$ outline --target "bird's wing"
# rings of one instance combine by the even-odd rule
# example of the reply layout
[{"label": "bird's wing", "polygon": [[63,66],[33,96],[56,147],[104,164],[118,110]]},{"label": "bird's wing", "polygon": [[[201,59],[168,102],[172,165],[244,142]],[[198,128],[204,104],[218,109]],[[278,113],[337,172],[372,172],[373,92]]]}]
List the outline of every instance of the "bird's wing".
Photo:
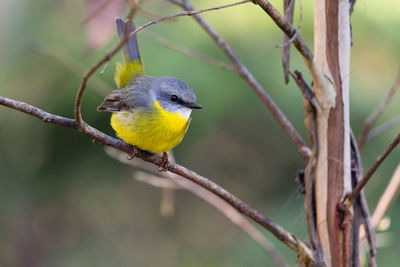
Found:
[{"label": "bird's wing", "polygon": [[145,108],[149,106],[152,102],[152,97],[149,93],[150,82],[155,78],[149,76],[141,75],[134,79],[128,84],[126,88],[123,88],[112,91],[112,93],[106,96],[103,102],[97,109],[98,111],[115,112],[134,109],[137,108]]},{"label": "bird's wing", "polygon": [[[122,49],[123,57],[123,63],[117,63],[116,67],[116,71],[114,77],[115,82],[119,88],[123,88],[134,78],[144,73],[143,65],[141,60],[138,46],[137,35],[135,34],[130,37],[125,45]],[[132,20],[128,20],[125,22],[117,17],[116,21],[118,34],[120,41],[124,40],[125,37],[135,30],[135,26]]]}]

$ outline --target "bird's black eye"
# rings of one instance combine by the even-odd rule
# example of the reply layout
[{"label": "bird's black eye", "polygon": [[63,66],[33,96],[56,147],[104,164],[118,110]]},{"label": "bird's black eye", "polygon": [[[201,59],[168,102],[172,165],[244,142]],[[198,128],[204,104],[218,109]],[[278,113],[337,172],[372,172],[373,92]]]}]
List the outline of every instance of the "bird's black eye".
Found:
[{"label": "bird's black eye", "polygon": [[171,95],[170,99],[172,100],[170,101],[176,102],[178,99],[179,98],[175,95]]}]

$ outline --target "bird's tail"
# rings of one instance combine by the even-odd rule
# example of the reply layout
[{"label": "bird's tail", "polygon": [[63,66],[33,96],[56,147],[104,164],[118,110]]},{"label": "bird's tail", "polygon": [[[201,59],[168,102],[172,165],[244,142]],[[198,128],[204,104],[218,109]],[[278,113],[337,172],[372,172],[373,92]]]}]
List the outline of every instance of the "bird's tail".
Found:
[{"label": "bird's tail", "polygon": [[[124,88],[129,82],[133,78],[144,73],[143,63],[141,62],[136,33],[135,35],[131,36],[125,45],[122,50],[123,56],[123,62],[122,64],[118,62],[116,66],[116,70],[114,78],[116,85],[120,88]],[[132,20],[128,20],[125,22],[117,17],[116,21],[118,34],[120,40],[122,40],[128,35],[135,30],[135,26]]]}]

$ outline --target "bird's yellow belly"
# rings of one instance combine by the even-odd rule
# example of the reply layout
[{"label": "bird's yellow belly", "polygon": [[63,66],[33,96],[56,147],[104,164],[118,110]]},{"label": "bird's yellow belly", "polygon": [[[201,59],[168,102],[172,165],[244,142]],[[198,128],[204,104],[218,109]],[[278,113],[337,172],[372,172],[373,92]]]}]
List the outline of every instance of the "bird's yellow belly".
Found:
[{"label": "bird's yellow belly", "polygon": [[130,111],[124,111],[113,113],[111,119],[111,125],[119,137],[126,142],[143,150],[154,152],[166,152],[172,149],[180,143],[187,130],[189,122],[189,118],[183,118],[179,113],[171,113],[164,110],[159,106],[158,102],[156,102],[154,111],[150,113],[141,111],[140,109],[134,109]]}]

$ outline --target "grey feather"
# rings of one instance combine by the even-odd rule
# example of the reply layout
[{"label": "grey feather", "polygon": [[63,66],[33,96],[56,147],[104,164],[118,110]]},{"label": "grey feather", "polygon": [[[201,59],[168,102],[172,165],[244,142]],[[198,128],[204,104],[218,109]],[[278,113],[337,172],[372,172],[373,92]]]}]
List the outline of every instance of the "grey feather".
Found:
[{"label": "grey feather", "polygon": [[[131,61],[137,60],[141,61],[140,56],[137,38],[137,34],[135,34],[131,37],[130,37],[123,50],[122,51],[127,54],[127,55]],[[127,34],[129,34],[135,30],[135,26],[132,20],[130,20],[130,19],[125,22],[119,18],[117,18],[116,21],[117,28],[118,34],[120,40],[123,40]]]},{"label": "grey feather", "polygon": [[118,89],[113,91],[110,95],[106,96],[103,102],[97,109],[98,111],[115,112],[133,109],[137,108],[146,109],[153,103],[154,97],[149,90],[150,85],[155,78],[150,76],[141,75],[132,80],[125,88]]}]

